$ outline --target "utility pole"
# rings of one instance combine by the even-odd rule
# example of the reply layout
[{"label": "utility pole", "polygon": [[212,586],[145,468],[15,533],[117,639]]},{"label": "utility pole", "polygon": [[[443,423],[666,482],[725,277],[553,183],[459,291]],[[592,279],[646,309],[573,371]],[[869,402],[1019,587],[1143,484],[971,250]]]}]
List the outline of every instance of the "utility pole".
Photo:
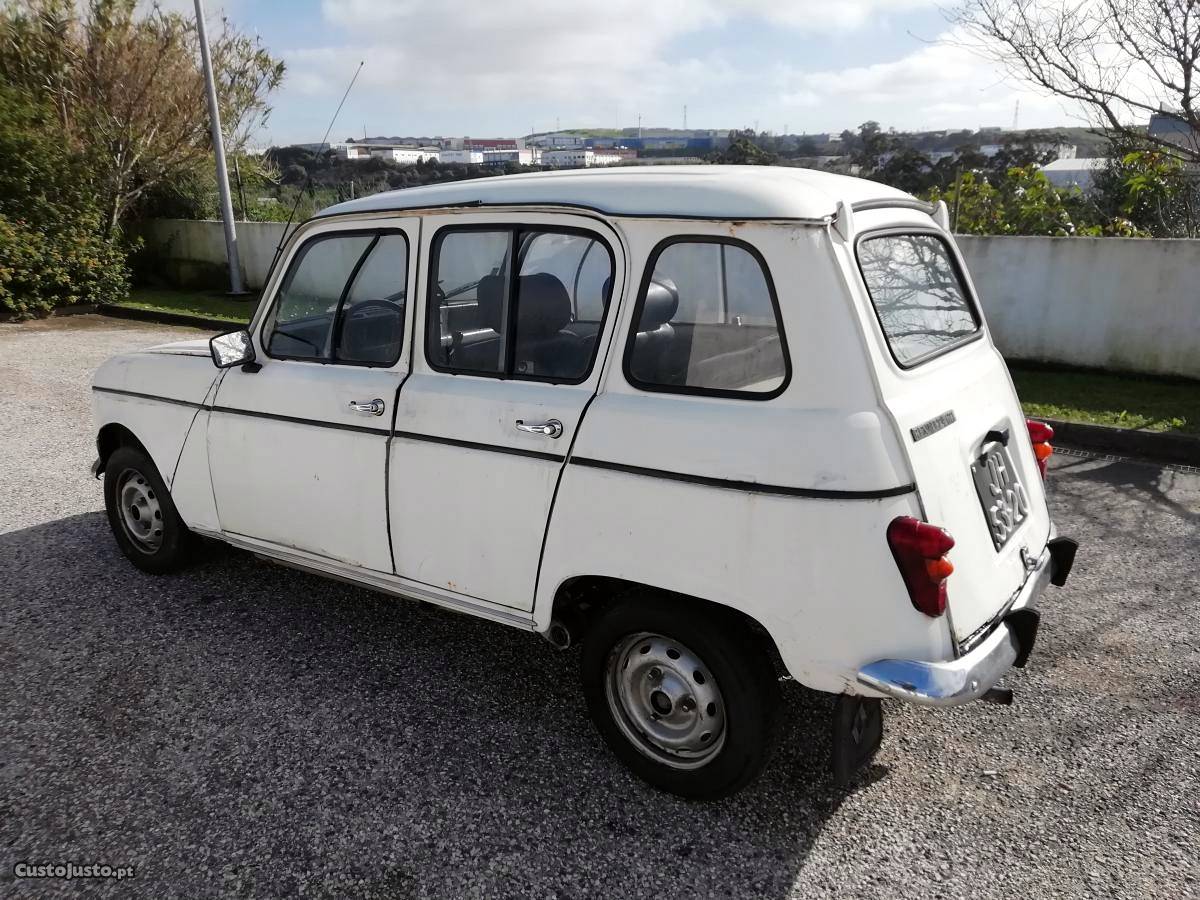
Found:
[{"label": "utility pole", "polygon": [[962,186],[962,166],[958,165],[956,172],[955,197],[951,233],[957,234]]},{"label": "utility pole", "polygon": [[216,171],[230,276],[230,293],[236,295],[247,293],[243,285],[225,153],[215,84],[206,29],[203,0],[195,0],[196,23],[209,110],[212,141],[216,163]]},{"label": "utility pole", "polygon": [[238,158],[234,156],[234,175],[238,191],[238,195],[240,199],[241,215],[244,221],[247,217],[247,203],[245,194],[244,185],[240,172],[240,166]]},{"label": "utility pole", "polygon": [[683,106],[683,130],[687,131],[687,106],[685,103]]}]

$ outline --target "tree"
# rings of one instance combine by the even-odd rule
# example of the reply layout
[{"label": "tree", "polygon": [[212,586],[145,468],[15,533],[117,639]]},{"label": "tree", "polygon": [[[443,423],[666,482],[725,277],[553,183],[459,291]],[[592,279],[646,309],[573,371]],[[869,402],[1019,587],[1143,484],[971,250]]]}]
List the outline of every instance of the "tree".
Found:
[{"label": "tree", "polygon": [[1006,140],[997,154],[991,158],[990,167],[993,171],[1002,173],[1014,168],[1037,168],[1055,160],[1058,155],[1054,145],[1065,143],[1065,139],[1060,135],[1035,136],[1027,133],[1020,138]]},{"label": "tree", "polygon": [[793,156],[804,157],[814,157],[819,155],[819,148],[815,141],[809,137],[803,137],[797,142]]},{"label": "tree", "polygon": [[[122,219],[145,191],[196,166],[211,154],[207,109],[193,21],[155,6],[139,14],[136,0],[87,0],[81,16],[72,0],[16,0],[0,11],[0,80],[22,87],[55,109],[61,132],[73,152],[85,158],[104,208],[104,234],[111,240],[117,236]],[[271,113],[265,97],[281,83],[285,65],[271,57],[257,38],[246,37],[225,21],[211,48],[219,103],[229,153],[237,152]]]},{"label": "tree", "polygon": [[937,183],[936,171],[926,154],[913,148],[905,148],[896,152],[880,167],[873,174],[874,179],[912,194],[919,194],[927,191]]},{"label": "tree", "polygon": [[1200,238],[1200,179],[1174,155],[1155,148],[1147,148],[1143,142],[1118,140],[1113,142],[1109,164],[1097,174],[1089,196],[1102,220],[1112,223],[1126,223],[1124,233],[1111,226],[1108,232],[1171,238]]},{"label": "tree", "polygon": [[1041,172],[1031,168],[1012,168],[1000,178],[990,178],[968,170],[947,190],[934,189],[928,198],[934,201],[945,200],[951,212],[954,229],[957,233],[1062,236],[1102,233],[1098,227],[1087,221],[1086,205],[1079,190],[1065,191],[1055,188]]},{"label": "tree", "polygon": [[0,310],[21,317],[46,312],[58,305],[82,302],[109,302],[123,298],[128,290],[123,250],[101,237],[102,213],[80,159],[72,155],[61,132],[56,109],[21,89],[0,83]]},{"label": "tree", "polygon": [[[1081,105],[1096,126],[1131,139],[1140,139],[1196,163],[1200,160],[1200,12],[1194,0],[1052,0],[1036,3],[1025,0],[969,0],[950,15],[972,38],[972,46],[1000,63],[1011,73],[1044,90]],[[1148,133],[1138,124],[1154,114],[1161,114],[1179,125],[1178,143]]]},{"label": "tree", "polygon": [[860,167],[861,172],[865,175],[873,174],[880,166],[882,157],[896,150],[900,144],[894,134],[883,132],[878,122],[868,121],[861,125],[858,132],[857,147],[851,155],[852,162]]},{"label": "tree", "polygon": [[753,141],[753,132],[731,133],[731,142],[725,150],[715,153],[710,156],[711,161],[718,164],[735,165],[775,165],[778,161],[778,156],[773,152],[762,149]]},{"label": "tree", "polygon": [[281,176],[281,183],[289,185],[302,184],[307,177],[307,172],[303,165],[297,163],[293,163],[283,168]]}]

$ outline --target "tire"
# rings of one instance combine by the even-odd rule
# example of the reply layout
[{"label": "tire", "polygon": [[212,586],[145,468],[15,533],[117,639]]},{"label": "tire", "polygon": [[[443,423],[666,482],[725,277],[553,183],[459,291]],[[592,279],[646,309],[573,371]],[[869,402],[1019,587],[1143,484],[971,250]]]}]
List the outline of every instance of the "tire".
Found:
[{"label": "tire", "polygon": [[195,539],[178,514],[169,492],[152,460],[139,448],[126,445],[116,449],[106,461],[104,476],[104,494],[107,517],[116,542],[124,555],[138,568],[151,574],[167,574],[184,568],[193,558]]},{"label": "tire", "polygon": [[645,593],[625,595],[602,613],[584,637],[581,664],[583,686],[591,717],[610,748],[635,774],[656,788],[690,799],[713,799],[733,794],[752,781],[763,770],[773,748],[779,704],[779,690],[772,663],[757,639],[736,615]]}]

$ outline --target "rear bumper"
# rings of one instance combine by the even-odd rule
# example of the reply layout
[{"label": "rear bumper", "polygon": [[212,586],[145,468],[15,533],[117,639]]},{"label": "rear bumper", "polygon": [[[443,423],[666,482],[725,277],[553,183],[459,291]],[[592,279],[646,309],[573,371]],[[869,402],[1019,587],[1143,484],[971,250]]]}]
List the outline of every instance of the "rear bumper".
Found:
[{"label": "rear bumper", "polygon": [[1039,615],[1031,607],[1049,583],[1064,584],[1074,559],[1075,543],[1066,538],[1055,538],[1043,552],[1008,612],[991,633],[965,655],[950,661],[938,662],[898,659],[884,659],[863,666],[856,675],[858,683],[886,696],[926,706],[954,706],[977,699],[989,691],[1011,667],[1025,665],[1036,636]]}]

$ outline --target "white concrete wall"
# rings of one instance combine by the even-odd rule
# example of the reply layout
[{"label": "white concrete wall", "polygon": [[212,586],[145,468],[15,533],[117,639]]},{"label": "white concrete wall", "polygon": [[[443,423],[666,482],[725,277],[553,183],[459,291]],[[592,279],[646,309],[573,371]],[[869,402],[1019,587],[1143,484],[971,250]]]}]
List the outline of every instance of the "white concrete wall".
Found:
[{"label": "white concrete wall", "polygon": [[961,237],[957,239],[977,288],[996,343],[1006,358],[1200,378],[1200,240],[1176,240],[1105,238]]},{"label": "white concrete wall", "polygon": [[[979,293],[996,342],[1006,358],[1200,378],[1200,240],[1163,240],[1100,238],[984,237],[958,236],[958,242]],[[183,278],[190,272],[221,279],[226,254],[221,224],[214,221],[157,220],[147,223],[142,233],[147,243],[164,258],[164,278]],[[246,284],[260,289],[283,232],[283,223],[238,223],[239,248]]]},{"label": "white concrete wall", "polygon": [[[219,221],[162,219],[144,223],[141,234],[152,256],[156,255],[167,263],[162,274],[167,280],[189,286],[222,287],[228,284],[226,256],[223,228]],[[284,224],[272,222],[237,222],[236,227],[239,255],[244,281],[249,289],[258,289],[263,286],[277,247],[284,234]]]}]

